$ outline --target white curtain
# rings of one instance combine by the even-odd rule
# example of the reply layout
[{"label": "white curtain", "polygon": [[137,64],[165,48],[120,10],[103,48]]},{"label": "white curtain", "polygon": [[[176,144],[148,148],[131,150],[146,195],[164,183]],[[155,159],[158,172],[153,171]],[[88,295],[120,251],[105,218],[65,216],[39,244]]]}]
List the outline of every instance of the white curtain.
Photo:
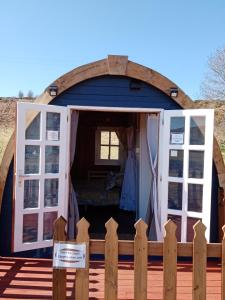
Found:
[{"label": "white curtain", "polygon": [[152,175],[152,179],[150,185],[150,193],[148,207],[146,217],[146,222],[149,226],[150,232],[154,232],[154,234],[157,240],[162,240],[161,222],[160,209],[160,204],[158,203],[157,182],[158,153],[159,135],[159,114],[148,114],[147,119],[147,141],[149,156],[150,167]]},{"label": "white curtain", "polygon": [[[71,239],[75,238],[75,225],[79,220],[79,212],[76,194],[74,187],[72,183],[72,178],[70,181],[69,203],[69,209],[68,214],[69,212],[68,225],[68,238]],[[74,111],[73,109],[71,116],[71,124],[70,145],[70,170],[73,164],[75,154],[76,146],[77,131],[79,116],[79,111]]]},{"label": "white curtain", "polygon": [[127,137],[126,128],[122,127],[121,127],[117,129],[116,132],[118,138],[121,146],[122,146],[121,149],[121,162],[120,172],[123,172],[124,174],[126,160],[127,158]]},{"label": "white curtain", "polygon": [[137,197],[136,184],[136,158],[134,140],[134,127],[130,127],[126,129],[127,135],[127,158],[125,166],[124,176],[120,200],[120,208],[129,211],[136,211],[137,206],[136,195]]}]

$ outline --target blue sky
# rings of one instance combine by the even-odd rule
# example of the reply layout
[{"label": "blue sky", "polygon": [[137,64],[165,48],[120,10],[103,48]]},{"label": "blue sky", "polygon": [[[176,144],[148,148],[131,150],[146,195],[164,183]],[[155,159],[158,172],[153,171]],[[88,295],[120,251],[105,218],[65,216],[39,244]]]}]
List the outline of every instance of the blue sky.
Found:
[{"label": "blue sky", "polygon": [[54,80],[75,67],[103,58],[110,54],[128,55],[129,59],[154,69],[172,80],[192,98],[196,99],[200,97],[200,84],[207,69],[207,59],[217,48],[225,45],[225,0],[217,0],[99,0],[0,0],[0,96],[17,96],[20,89],[26,95],[29,90],[33,91],[35,95],[41,93]]}]

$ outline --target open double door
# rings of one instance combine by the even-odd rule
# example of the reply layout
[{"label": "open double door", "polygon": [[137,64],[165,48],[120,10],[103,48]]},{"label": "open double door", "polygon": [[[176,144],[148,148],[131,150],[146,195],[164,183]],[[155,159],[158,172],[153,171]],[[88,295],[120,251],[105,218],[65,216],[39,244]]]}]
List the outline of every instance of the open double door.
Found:
[{"label": "open double door", "polygon": [[[65,107],[49,105],[25,103],[18,103],[17,110],[17,123],[16,146],[14,214],[13,249],[16,252],[52,246],[53,223],[55,219],[61,215],[67,219],[68,210],[69,158],[70,115],[71,109],[96,110],[96,108],[72,107]],[[196,220],[201,219],[207,227],[206,237],[209,239],[211,201],[212,148],[213,134],[213,110],[178,110],[172,111],[148,109],[135,109],[119,108],[118,110],[128,112],[149,113],[154,111],[160,114],[158,174],[158,199],[159,209],[158,213],[161,228],[168,218],[172,218],[178,225],[177,235],[179,240],[186,241],[190,238],[189,228]],[[104,108],[109,111],[117,111],[116,108]],[[145,217],[141,215],[137,217]]]}]

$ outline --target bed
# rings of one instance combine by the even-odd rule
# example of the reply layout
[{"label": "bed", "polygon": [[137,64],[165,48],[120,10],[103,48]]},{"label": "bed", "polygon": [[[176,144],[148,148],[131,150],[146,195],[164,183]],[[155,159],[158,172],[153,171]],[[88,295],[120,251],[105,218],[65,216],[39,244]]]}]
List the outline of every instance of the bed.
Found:
[{"label": "bed", "polygon": [[114,205],[119,205],[121,187],[122,183],[122,179],[123,175],[120,173],[109,172],[103,171],[88,171],[88,179],[84,180],[80,180],[76,182],[76,186],[75,191],[76,189],[77,200],[79,205],[105,206]]}]

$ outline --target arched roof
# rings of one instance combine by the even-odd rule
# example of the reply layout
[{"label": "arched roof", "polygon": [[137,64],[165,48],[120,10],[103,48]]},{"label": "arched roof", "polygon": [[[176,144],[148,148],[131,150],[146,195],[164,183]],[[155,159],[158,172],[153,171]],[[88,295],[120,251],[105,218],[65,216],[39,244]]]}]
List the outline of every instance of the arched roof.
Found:
[{"label": "arched roof", "polygon": [[[176,84],[157,72],[151,69],[128,60],[128,56],[110,55],[105,59],[101,60],[76,68],[57,79],[54,83],[58,86],[58,95],[62,93],[71,87],[85,80],[104,75],[113,75],[124,76],[140,80],[157,88],[166,94],[170,96],[170,88],[176,86]],[[9,167],[14,154],[14,145],[15,133],[13,133],[6,148],[1,162],[0,163],[0,210],[4,188],[7,177]],[[225,169],[223,160],[217,140],[214,137],[214,159],[219,179],[219,185],[225,189]],[[180,88],[179,90],[178,96],[172,99],[176,102],[183,108],[195,108],[194,103]],[[51,102],[55,97],[50,96],[46,89],[42,95],[37,98],[35,102],[38,103],[47,104]]]}]

